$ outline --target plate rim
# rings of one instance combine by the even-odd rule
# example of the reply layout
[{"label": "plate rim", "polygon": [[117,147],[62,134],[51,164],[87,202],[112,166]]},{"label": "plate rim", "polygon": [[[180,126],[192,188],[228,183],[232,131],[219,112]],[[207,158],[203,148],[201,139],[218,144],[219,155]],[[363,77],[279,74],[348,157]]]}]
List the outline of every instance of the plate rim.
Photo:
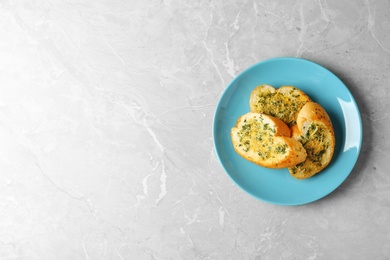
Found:
[{"label": "plate rim", "polygon": [[[242,71],[232,79],[222,92],[219,97],[217,105],[214,112],[213,123],[212,132],[213,130],[213,143],[216,155],[220,164],[225,172],[232,181],[237,186],[242,190],[256,199],[272,204],[276,205],[287,206],[295,206],[307,204],[317,201],[327,196],[333,192],[342,185],[354,169],[361,155],[361,151],[363,140],[363,127],[360,110],[358,105],[354,97],[349,89],[339,77],[334,73],[322,65],[307,59],[302,58],[283,56],[285,57],[277,57],[265,59],[261,61],[255,63],[248,67]],[[324,70],[328,73],[337,79],[344,87],[347,93],[350,97],[358,116],[359,134],[360,134],[357,147],[356,155],[351,163],[351,169],[345,177],[341,178],[339,184],[335,185],[328,192],[313,199],[300,200],[299,202],[292,202],[290,203],[280,202],[264,198],[257,195],[252,192],[247,190],[239,184],[237,182],[231,175],[225,166],[224,162],[222,161],[216,141],[217,131],[216,132],[217,125],[216,121],[217,115],[219,111],[224,97],[234,83],[241,78],[241,76],[257,66],[260,66],[273,61],[294,61],[307,63],[312,66],[315,66],[322,70]],[[342,118],[345,118],[344,113]]]}]

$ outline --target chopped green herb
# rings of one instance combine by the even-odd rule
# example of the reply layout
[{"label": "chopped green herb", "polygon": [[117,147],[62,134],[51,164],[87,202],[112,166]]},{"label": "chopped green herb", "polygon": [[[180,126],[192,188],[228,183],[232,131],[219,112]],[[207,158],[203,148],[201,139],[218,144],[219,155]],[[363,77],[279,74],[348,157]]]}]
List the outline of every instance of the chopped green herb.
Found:
[{"label": "chopped green herb", "polygon": [[282,144],[284,145],[277,146],[275,150],[276,153],[279,154],[285,154],[286,152],[287,146],[286,144]]}]

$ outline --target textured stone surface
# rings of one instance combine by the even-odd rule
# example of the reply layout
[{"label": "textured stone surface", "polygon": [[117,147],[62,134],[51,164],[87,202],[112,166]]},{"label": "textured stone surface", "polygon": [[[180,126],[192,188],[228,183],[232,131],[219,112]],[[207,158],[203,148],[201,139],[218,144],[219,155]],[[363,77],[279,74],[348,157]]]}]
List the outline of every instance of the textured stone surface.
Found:
[{"label": "textured stone surface", "polygon": [[[371,1],[320,0],[316,1],[142,1],[10,1],[0,2],[0,259],[387,259],[390,255],[390,145],[388,137],[390,130],[389,94],[390,76],[390,2],[385,0]],[[233,77],[252,64],[267,58],[281,56],[302,57],[322,64],[336,73],[349,88],[358,102],[364,126],[364,143],[359,161],[348,179],[334,192],[320,201],[297,207],[276,206],[254,199],[232,183],[218,162],[213,146],[211,127],[215,108],[221,94]]]}]

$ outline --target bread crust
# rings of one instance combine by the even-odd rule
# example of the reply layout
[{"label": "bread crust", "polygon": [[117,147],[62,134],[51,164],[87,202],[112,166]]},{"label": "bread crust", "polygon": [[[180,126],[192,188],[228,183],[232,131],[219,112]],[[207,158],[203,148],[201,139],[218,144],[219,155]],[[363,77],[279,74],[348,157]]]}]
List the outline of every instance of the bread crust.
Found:
[{"label": "bread crust", "polygon": [[307,153],[307,157],[305,161],[292,167],[289,167],[290,174],[296,178],[301,179],[305,179],[311,177],[324,169],[330,162],[333,156],[336,141],[333,127],[329,116],[322,106],[314,102],[310,102],[305,104],[299,113],[297,119],[297,125],[292,128],[292,137],[301,142]]},{"label": "bread crust", "polygon": [[334,133],[332,123],[328,114],[327,113],[320,104],[313,102],[308,102],[302,108],[298,115],[297,120],[297,125],[300,131],[301,132],[302,132],[302,128],[307,121],[312,122],[319,121],[323,123],[332,131],[334,137]]},{"label": "bread crust", "polygon": [[231,130],[231,137],[234,148],[239,155],[248,160],[263,167],[272,168],[283,168],[290,167],[302,162],[306,159],[306,152],[301,143],[295,139],[290,137],[291,135],[291,130],[283,121],[275,117],[258,113],[250,112],[238,118],[235,126]]}]

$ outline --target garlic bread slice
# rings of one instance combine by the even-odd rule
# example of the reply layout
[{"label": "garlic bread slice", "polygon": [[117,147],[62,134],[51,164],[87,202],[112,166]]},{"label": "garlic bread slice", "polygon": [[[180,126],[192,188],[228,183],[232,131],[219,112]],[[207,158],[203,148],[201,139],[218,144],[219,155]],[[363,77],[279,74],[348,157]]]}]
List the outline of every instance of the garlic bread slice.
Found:
[{"label": "garlic bread slice", "polygon": [[292,137],[301,142],[307,153],[307,157],[305,161],[289,168],[291,175],[299,179],[305,179],[311,177],[325,168],[330,162],[333,155],[336,141],[333,127],[330,119],[326,111],[318,103],[310,102],[305,104],[299,113],[297,119],[297,125],[292,127]]},{"label": "garlic bread slice", "polygon": [[265,84],[257,87],[251,92],[250,99],[249,103],[251,112],[255,112],[270,115],[276,117],[280,119],[290,126],[295,125],[298,113],[301,109],[306,103],[311,101],[309,97],[302,91],[292,86],[283,86],[277,89],[269,85]]},{"label": "garlic bread slice", "polygon": [[234,148],[239,155],[248,160],[258,165],[270,168],[281,168],[290,167],[303,162],[306,158],[306,152],[301,143],[295,139],[290,137],[291,135],[291,131],[285,123],[279,119],[268,115],[251,112],[243,115],[237,120],[236,126],[231,129],[231,136]]}]

